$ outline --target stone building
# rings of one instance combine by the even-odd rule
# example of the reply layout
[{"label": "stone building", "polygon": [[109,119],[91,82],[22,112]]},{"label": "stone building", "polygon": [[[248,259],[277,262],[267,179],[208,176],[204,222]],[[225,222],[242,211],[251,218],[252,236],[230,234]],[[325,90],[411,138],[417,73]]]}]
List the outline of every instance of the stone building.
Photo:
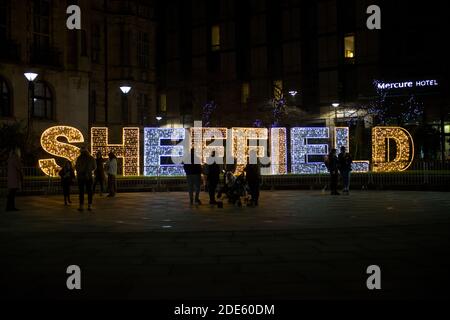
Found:
[{"label": "stone building", "polygon": [[[28,122],[28,108],[30,112],[30,122],[35,133],[39,134],[46,128],[57,124],[74,126],[81,129],[87,139],[90,126],[108,126],[111,130],[113,139],[121,139],[120,129],[123,125],[136,126],[150,125],[155,121],[156,109],[155,62],[155,32],[154,9],[151,1],[87,0],[0,0],[0,82],[2,95],[1,99],[0,122],[17,120]],[[69,16],[66,12],[69,5],[78,5],[81,9],[81,30],[69,30],[66,26],[66,21]],[[34,92],[28,92],[29,86],[24,72],[33,72],[39,74],[34,83]],[[133,87],[127,97],[123,97],[119,88],[124,85]]]}]

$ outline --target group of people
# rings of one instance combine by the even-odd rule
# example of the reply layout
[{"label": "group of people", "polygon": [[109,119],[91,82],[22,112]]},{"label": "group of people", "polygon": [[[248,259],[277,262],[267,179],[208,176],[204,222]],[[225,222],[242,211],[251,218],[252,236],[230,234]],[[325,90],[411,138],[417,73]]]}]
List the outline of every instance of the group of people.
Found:
[{"label": "group of people", "polygon": [[[117,190],[116,176],[118,168],[117,159],[113,152],[109,153],[108,160],[103,159],[101,152],[97,152],[96,158],[92,157],[87,148],[83,147],[73,168],[71,161],[67,161],[59,172],[64,196],[64,205],[71,204],[70,193],[71,185],[77,180],[79,191],[79,211],[84,211],[85,193],[88,198],[88,211],[92,210],[93,195],[98,184],[100,188],[100,197],[105,192],[105,182],[107,182],[109,197],[115,197]],[[221,171],[221,166],[215,162],[203,166],[193,150],[191,150],[191,162],[183,164],[187,179],[190,204],[201,205],[200,192],[202,181],[202,174],[206,174],[210,205],[218,204],[217,198],[221,197],[223,190],[219,188]],[[349,194],[350,176],[352,169],[352,159],[345,147],[341,147],[339,155],[336,149],[332,149],[324,162],[330,174],[330,189],[332,195],[339,195],[337,190],[339,177],[341,174],[343,185],[343,194]],[[7,196],[6,211],[17,211],[15,200],[17,192],[23,184],[23,171],[21,163],[21,153],[19,148],[15,148],[10,152],[7,167],[7,183],[8,191]],[[261,169],[257,162],[253,161],[244,168],[246,182],[251,197],[249,206],[258,206],[261,180]],[[215,158],[214,151],[210,157]],[[256,154],[252,155],[256,160]],[[77,173],[75,178],[75,169]]]},{"label": "group of people", "polygon": [[[190,205],[200,205],[202,203],[199,197],[202,181],[202,174],[205,174],[206,178],[207,187],[209,195],[209,205],[218,205],[217,198],[220,198],[223,193],[222,189],[218,188],[220,183],[220,175],[222,171],[221,166],[215,162],[209,163],[202,166],[199,158],[192,148],[191,153],[191,159],[190,163],[184,163],[183,165],[186,176],[188,187]],[[261,172],[259,164],[255,163],[256,164],[247,164],[244,170],[246,180],[251,198],[248,204],[250,206],[258,206],[261,178]],[[216,155],[214,151],[211,154],[211,159],[214,159]]]},{"label": "group of people", "polygon": [[349,194],[350,180],[350,176],[352,169],[352,159],[349,153],[346,152],[346,149],[343,145],[340,149],[340,152],[337,156],[337,149],[332,149],[328,156],[325,159],[325,164],[330,174],[330,185],[331,195],[340,195],[337,189],[338,187],[339,173],[342,177],[343,189],[343,194]]},{"label": "group of people", "polygon": [[87,194],[88,200],[88,210],[92,212],[93,195],[95,192],[97,184],[100,186],[100,196],[103,195],[106,179],[107,181],[109,194],[108,197],[115,197],[117,188],[116,184],[117,168],[117,159],[113,152],[109,153],[107,162],[103,158],[101,152],[97,152],[95,160],[85,147],[81,149],[80,154],[75,163],[75,168],[73,168],[71,162],[67,161],[59,173],[63,190],[64,198],[64,204],[67,205],[71,203],[70,196],[70,188],[75,179],[75,169],[77,173],[77,182],[79,190],[79,211],[84,211],[84,206],[85,194]]}]

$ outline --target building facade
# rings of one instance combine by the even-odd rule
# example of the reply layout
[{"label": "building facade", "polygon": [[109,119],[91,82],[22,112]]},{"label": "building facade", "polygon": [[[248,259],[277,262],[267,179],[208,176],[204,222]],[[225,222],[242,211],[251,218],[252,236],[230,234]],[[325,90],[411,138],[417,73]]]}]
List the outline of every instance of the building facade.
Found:
[{"label": "building facade", "polygon": [[[207,122],[214,126],[292,125],[346,125],[356,122],[367,129],[377,123],[415,126],[419,123],[429,125],[439,148],[440,158],[450,157],[449,132],[449,64],[442,36],[448,28],[445,17],[448,5],[443,1],[436,1],[426,6],[405,1],[378,1],[381,11],[382,30],[369,30],[366,25],[368,8],[374,2],[363,0],[322,0],[318,1],[288,0],[275,1],[267,0],[194,0],[188,1],[171,0],[158,3],[158,76],[159,108],[166,113],[165,126],[191,126],[193,121],[204,119],[205,107],[213,102],[216,108]],[[437,86],[405,90],[378,90],[378,83],[436,80]],[[281,97],[284,104],[283,120],[277,118],[275,104]],[[386,108],[397,121],[384,119]]]},{"label": "building facade", "polygon": [[[426,136],[420,144],[429,147],[434,140],[437,157],[446,158],[450,153],[449,86],[449,62],[444,37],[449,29],[445,16],[449,5],[444,1],[433,1],[425,7],[405,0],[395,1],[381,0],[377,2],[381,9],[381,30],[370,30],[366,27],[368,0],[165,0],[0,0],[0,103],[0,122],[30,120],[33,130],[38,134],[48,127],[57,124],[73,125],[87,135],[91,126],[109,126],[112,143],[120,142],[122,126],[152,126],[189,127],[198,119],[211,126],[319,126],[352,125],[363,130],[380,123],[408,126],[420,136]],[[82,30],[66,29],[67,7],[74,4],[81,7]],[[379,90],[379,86],[394,83],[415,83],[427,80],[437,84]],[[38,73],[31,95],[24,72]],[[122,94],[120,86],[131,86],[131,91],[126,95]]]},{"label": "building facade", "polygon": [[[46,128],[53,125],[69,125],[78,128],[88,137],[89,128],[93,126],[108,126],[111,130],[111,139],[118,139],[115,143],[120,143],[122,125],[137,126],[152,125],[156,115],[155,54],[155,31],[154,8],[151,1],[55,0],[2,0],[0,6],[0,82],[2,94],[0,116],[0,122],[21,121],[27,122],[29,109],[31,128],[38,135]],[[66,21],[69,16],[66,12],[69,5],[78,5],[81,9],[81,30],[69,30],[66,26]],[[33,72],[38,74],[34,84],[34,90],[29,91],[29,85],[24,72]],[[126,85],[132,88],[127,96],[123,96],[120,87]]]}]

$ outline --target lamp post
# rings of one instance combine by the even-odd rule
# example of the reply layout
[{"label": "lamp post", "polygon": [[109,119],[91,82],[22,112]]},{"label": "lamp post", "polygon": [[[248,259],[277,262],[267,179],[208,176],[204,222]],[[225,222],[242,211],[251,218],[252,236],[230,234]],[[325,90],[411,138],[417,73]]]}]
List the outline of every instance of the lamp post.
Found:
[{"label": "lamp post", "polygon": [[34,107],[34,82],[38,75],[37,73],[29,72],[25,72],[24,75],[28,82],[28,102],[27,106],[28,110],[27,115],[27,137],[29,136],[31,124],[31,120],[32,114]]},{"label": "lamp post", "polygon": [[156,121],[157,119],[158,127],[160,127],[160,123],[163,118],[163,117],[159,115],[155,117]]},{"label": "lamp post", "polygon": [[335,127],[337,124],[337,110],[340,105],[339,103],[332,103],[332,105],[335,111]]},{"label": "lamp post", "polygon": [[122,93],[122,115],[123,121],[124,123],[128,123],[129,119],[128,101],[128,93],[131,91],[132,87],[127,85],[123,86],[121,86],[120,89]]}]

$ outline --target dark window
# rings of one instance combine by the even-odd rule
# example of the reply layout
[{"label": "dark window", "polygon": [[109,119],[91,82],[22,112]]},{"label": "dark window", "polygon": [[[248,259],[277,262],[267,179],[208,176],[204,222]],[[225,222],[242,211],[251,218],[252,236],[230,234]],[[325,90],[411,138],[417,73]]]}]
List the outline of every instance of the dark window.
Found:
[{"label": "dark window", "polygon": [[53,96],[51,90],[45,82],[39,81],[35,83],[34,89],[33,100],[32,116],[36,118],[45,119],[53,119]]},{"label": "dark window", "polygon": [[81,38],[80,40],[81,44],[81,56],[87,57],[87,39],[86,32],[85,30],[81,30],[81,34],[80,32]]},{"label": "dark window", "polygon": [[144,32],[138,32],[137,47],[137,59],[139,67],[146,68],[150,67],[149,66],[149,59],[150,51],[149,34]]},{"label": "dark window", "polygon": [[0,77],[0,117],[8,117],[12,116],[11,100],[10,89],[8,85],[4,79]]},{"label": "dark window", "polygon": [[124,26],[122,25],[120,29],[120,56],[121,66],[129,66],[130,62],[130,58],[129,54],[130,50],[129,41],[130,37],[130,33],[126,31]]},{"label": "dark window", "polygon": [[143,93],[139,94],[138,93],[137,100],[138,123],[141,125],[147,125],[148,121],[149,102],[148,95],[146,94],[141,94]]},{"label": "dark window", "polygon": [[90,122],[91,124],[96,122],[96,117],[97,99],[97,95],[95,90],[92,90],[91,93],[90,97],[90,101],[89,106],[90,106],[89,111],[89,116]]},{"label": "dark window", "polygon": [[50,11],[51,9],[50,0],[33,0],[33,42],[35,50],[42,52],[48,51],[50,46]]},{"label": "dark window", "polygon": [[101,48],[101,39],[100,26],[96,24],[92,26],[92,43],[91,47],[92,51],[92,62],[96,63],[100,62]]},{"label": "dark window", "polygon": [[9,5],[9,1],[2,1],[4,0],[0,1],[0,41],[3,41],[9,38],[9,20],[10,16]]}]

